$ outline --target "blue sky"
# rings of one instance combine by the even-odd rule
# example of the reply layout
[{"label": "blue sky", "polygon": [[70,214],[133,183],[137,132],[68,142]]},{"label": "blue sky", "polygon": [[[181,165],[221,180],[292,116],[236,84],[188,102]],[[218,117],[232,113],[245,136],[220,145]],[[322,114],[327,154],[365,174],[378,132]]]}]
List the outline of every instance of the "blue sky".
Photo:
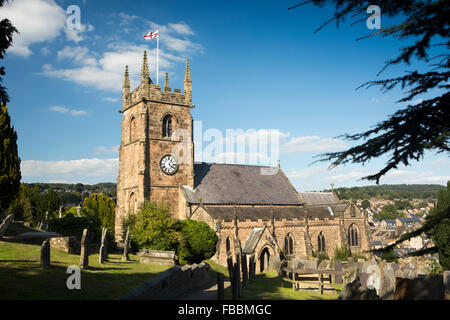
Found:
[{"label": "blue sky", "polygon": [[[352,27],[348,22],[337,28],[332,24],[315,35],[314,30],[333,13],[331,8],[301,7],[294,10],[286,10],[297,1],[264,0],[260,1],[91,1],[15,0],[0,11],[0,18],[9,17],[20,31],[3,62],[6,68],[5,81],[11,100],[8,106],[14,126],[18,133],[19,154],[22,160],[22,174],[24,182],[70,182],[95,183],[116,180],[121,114],[121,89],[125,64],[129,64],[132,90],[138,83],[143,51],[149,51],[151,78],[156,81],[156,42],[143,40],[143,33],[160,29],[160,84],[164,73],[169,72],[171,88],[183,88],[185,59],[190,58],[193,82],[193,118],[202,122],[203,131],[215,128],[224,134],[227,129],[279,130],[282,136],[279,159],[282,168],[299,191],[327,189],[332,181],[336,187],[372,184],[358,179],[381,168],[386,159],[376,159],[365,166],[353,165],[327,170],[328,163],[313,163],[315,155],[324,152],[342,150],[352,144],[333,138],[341,134],[362,132],[405,105],[394,103],[403,95],[399,89],[384,94],[377,88],[355,90],[360,84],[374,79],[385,61],[395,56],[403,43],[395,39],[376,37],[360,41],[354,39],[369,33],[365,21]],[[428,153],[422,161],[388,174],[380,183],[446,183],[450,178],[450,161],[447,155]],[[72,4],[80,7],[81,29],[73,31],[66,28],[66,10]],[[413,68],[403,65],[390,68],[378,78],[400,74]],[[394,23],[381,13],[381,26]]]}]

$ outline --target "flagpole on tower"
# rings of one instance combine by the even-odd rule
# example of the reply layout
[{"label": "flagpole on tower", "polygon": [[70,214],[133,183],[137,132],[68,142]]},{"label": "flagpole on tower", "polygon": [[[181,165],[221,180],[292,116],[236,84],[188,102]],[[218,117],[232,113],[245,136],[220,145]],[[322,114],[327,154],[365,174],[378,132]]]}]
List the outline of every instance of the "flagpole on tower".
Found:
[{"label": "flagpole on tower", "polygon": [[156,38],[157,40],[157,77],[157,84],[159,84],[159,30],[158,30],[154,32],[148,32],[144,35],[144,39],[149,40]]}]

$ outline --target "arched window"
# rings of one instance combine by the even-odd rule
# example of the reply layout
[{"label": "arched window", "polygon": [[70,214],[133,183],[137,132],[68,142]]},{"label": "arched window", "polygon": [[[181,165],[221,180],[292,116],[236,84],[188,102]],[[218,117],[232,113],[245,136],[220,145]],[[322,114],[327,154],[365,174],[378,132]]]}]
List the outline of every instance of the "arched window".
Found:
[{"label": "arched window", "polygon": [[172,131],[173,117],[170,115],[166,115],[165,117],[164,115],[162,126],[162,136],[165,137],[171,137],[172,133]]},{"label": "arched window", "polygon": [[134,141],[136,138],[136,119],[133,117],[130,122],[130,142]]},{"label": "arched window", "polygon": [[136,197],[134,193],[134,192],[130,194],[129,201],[129,207],[128,209],[130,213],[135,213],[135,209]]},{"label": "arched window", "polygon": [[320,232],[318,236],[318,252],[324,252],[325,250],[325,238],[322,232]]},{"label": "arched window", "polygon": [[229,253],[231,249],[231,244],[230,237],[227,237],[226,240],[226,252]]},{"label": "arched window", "polygon": [[358,230],[356,226],[357,225],[351,224],[348,230],[348,238],[349,246],[357,246],[359,245],[358,238]]},{"label": "arched window", "polygon": [[285,238],[285,251],[286,255],[292,255],[294,253],[293,246],[293,238],[291,234],[289,233],[288,233]]}]

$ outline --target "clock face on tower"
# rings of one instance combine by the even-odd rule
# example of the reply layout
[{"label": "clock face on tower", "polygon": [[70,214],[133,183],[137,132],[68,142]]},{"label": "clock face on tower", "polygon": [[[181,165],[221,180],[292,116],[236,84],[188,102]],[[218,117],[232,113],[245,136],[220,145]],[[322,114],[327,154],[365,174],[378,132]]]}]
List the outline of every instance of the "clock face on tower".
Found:
[{"label": "clock face on tower", "polygon": [[168,175],[172,175],[176,173],[178,169],[178,164],[174,157],[171,155],[166,155],[162,157],[160,163],[160,167],[163,172]]}]

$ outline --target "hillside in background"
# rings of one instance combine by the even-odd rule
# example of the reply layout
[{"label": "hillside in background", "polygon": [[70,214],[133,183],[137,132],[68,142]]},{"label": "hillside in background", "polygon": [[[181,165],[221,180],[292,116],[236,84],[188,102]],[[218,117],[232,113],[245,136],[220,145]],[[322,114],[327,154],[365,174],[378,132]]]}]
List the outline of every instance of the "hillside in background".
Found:
[{"label": "hillside in background", "polygon": [[[413,200],[411,199],[436,200],[438,191],[446,187],[435,184],[416,184],[410,185],[402,184],[400,185],[385,185],[343,188],[338,188],[334,189],[340,199],[348,199],[361,200],[374,198],[390,200],[399,199],[404,199]],[[87,197],[91,193],[102,193],[115,200],[116,196],[116,183],[108,183],[100,183],[93,185],[77,183],[78,184],[52,183],[26,183],[30,188],[37,187],[40,193],[44,193],[49,190],[53,190],[59,193],[61,199],[64,204],[81,202],[83,198]],[[331,192],[331,189],[321,191]]]},{"label": "hillside in background", "polygon": [[101,193],[115,200],[116,196],[116,183],[111,183],[108,182],[104,183],[100,183],[92,185],[79,183],[75,184],[55,183],[23,183],[32,188],[37,188],[40,193],[48,192],[48,190],[52,190],[58,193],[64,205],[69,204],[76,204],[81,203],[84,198],[89,196],[90,193]]},{"label": "hillside in background", "polygon": [[[432,184],[413,184],[409,185],[405,184],[401,184],[397,185],[383,185],[369,186],[345,188],[338,188],[334,189],[340,199],[348,199],[361,200],[374,198],[390,200],[399,199],[406,199],[410,200],[415,199],[433,200],[437,198],[438,191],[446,187],[442,185]],[[330,193],[331,189],[322,190]]]}]

